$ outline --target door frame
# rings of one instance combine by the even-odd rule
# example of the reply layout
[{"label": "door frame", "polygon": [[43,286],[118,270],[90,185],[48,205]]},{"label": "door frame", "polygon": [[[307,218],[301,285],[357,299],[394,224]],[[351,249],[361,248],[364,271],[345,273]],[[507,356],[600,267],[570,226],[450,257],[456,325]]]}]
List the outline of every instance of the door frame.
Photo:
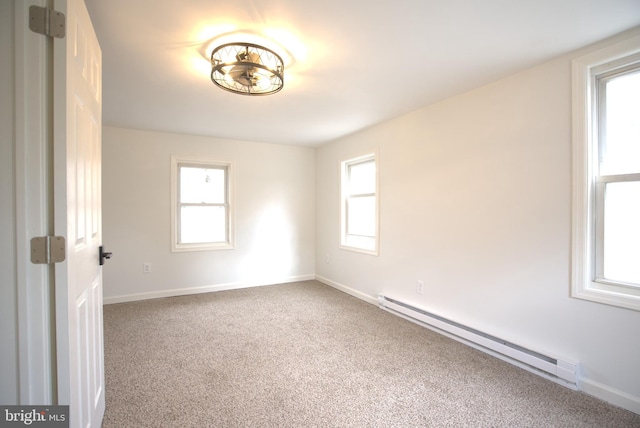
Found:
[{"label": "door frame", "polygon": [[52,185],[53,181],[52,159],[51,98],[51,65],[52,45],[48,37],[33,32],[28,28],[30,6],[35,5],[43,7],[48,5],[48,0],[14,0],[14,73],[15,103],[14,107],[15,129],[15,229],[16,275],[18,324],[19,398],[21,405],[57,404],[55,325],[53,302],[54,278],[52,265],[30,263],[30,241],[32,237],[53,235]]}]

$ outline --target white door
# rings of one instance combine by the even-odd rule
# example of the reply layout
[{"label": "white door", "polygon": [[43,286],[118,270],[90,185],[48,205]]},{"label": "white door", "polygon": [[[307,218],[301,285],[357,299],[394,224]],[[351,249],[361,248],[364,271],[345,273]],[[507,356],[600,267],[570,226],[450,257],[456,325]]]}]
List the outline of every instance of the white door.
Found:
[{"label": "white door", "polygon": [[99,249],[101,242],[101,51],[83,0],[54,0],[54,9],[66,14],[66,38],[54,38],[53,69],[54,107],[54,212],[55,234],[66,238],[67,250],[65,262],[56,265],[56,330],[58,379],[58,403],[70,405],[70,427],[100,427],[105,408],[102,303],[102,269],[99,263]]}]

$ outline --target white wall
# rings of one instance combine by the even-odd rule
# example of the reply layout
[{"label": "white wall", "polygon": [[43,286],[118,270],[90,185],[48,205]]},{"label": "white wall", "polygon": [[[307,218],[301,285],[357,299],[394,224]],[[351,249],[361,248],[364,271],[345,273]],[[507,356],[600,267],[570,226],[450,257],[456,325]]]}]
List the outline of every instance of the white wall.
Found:
[{"label": "white wall", "polygon": [[14,3],[2,1],[0,5],[0,57],[4,59],[0,63],[0,198],[0,263],[1,278],[0,283],[0,357],[0,404],[14,404],[19,402],[17,349],[18,349],[17,326],[16,251],[15,208],[14,178],[15,174],[14,163],[15,155],[14,151],[15,131],[14,123],[15,117],[13,112],[15,99],[13,90],[14,78],[13,70],[14,66]]},{"label": "white wall", "polygon": [[[107,251],[113,252],[113,258],[106,262],[103,273],[105,303],[282,282],[313,278],[314,271],[315,213],[315,166],[313,149],[281,145],[264,144],[186,135],[142,131],[105,127],[103,131],[103,241]],[[227,250],[175,253],[170,252],[170,159],[171,155],[199,155],[233,161],[235,213],[235,249]],[[145,262],[152,262],[152,272],[145,274],[142,267]]]},{"label": "white wall", "polygon": [[[571,230],[571,100],[570,55],[525,71],[479,89],[452,98],[324,146],[317,150],[316,167],[317,218],[316,271],[320,279],[370,300],[381,292],[401,298],[457,321],[533,349],[581,362],[584,391],[640,412],[640,369],[639,312],[570,298]],[[379,148],[380,198],[380,253],[378,257],[339,250],[339,160]],[[416,294],[416,280],[425,280],[425,294]]]}]

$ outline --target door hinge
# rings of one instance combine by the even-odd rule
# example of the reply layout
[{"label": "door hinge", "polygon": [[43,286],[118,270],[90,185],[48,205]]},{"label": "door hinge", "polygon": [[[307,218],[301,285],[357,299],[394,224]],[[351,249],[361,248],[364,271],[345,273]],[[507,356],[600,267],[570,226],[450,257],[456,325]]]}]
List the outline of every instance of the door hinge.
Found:
[{"label": "door hinge", "polygon": [[34,32],[51,37],[60,38],[64,38],[66,27],[65,21],[66,19],[64,13],[60,12],[44,7],[34,6],[30,6],[29,11],[29,28]]},{"label": "door hinge", "polygon": [[66,252],[66,242],[64,237],[56,236],[47,236],[43,237],[36,237],[31,239],[31,262],[35,264],[49,264],[62,262],[65,260]]}]

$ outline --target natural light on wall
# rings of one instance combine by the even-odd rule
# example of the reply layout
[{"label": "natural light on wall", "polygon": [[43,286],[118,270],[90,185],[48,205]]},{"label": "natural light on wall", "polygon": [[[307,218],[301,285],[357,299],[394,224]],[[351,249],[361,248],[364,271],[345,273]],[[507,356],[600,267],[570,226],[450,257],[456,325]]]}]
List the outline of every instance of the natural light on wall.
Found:
[{"label": "natural light on wall", "polygon": [[264,210],[257,219],[257,225],[254,230],[253,239],[249,246],[251,250],[241,267],[240,273],[252,284],[259,285],[273,281],[281,281],[291,275],[294,259],[291,242],[293,235],[292,226],[288,216],[282,208],[274,205]]}]

